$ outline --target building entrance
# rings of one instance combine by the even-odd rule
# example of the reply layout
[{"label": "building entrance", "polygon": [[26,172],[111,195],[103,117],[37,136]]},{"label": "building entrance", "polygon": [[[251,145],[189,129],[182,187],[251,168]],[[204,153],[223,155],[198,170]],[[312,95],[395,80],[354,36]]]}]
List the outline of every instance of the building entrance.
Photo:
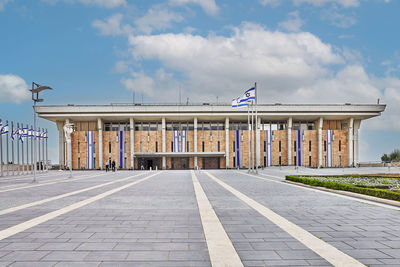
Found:
[{"label": "building entrance", "polygon": [[153,170],[155,170],[157,166],[157,169],[161,169],[161,162],[160,158],[138,158],[138,169],[141,170],[141,169],[148,170],[151,168]]},{"label": "building entrance", "polygon": [[202,168],[205,169],[220,169],[220,158],[218,157],[205,157],[203,158],[202,159]]},{"label": "building entrance", "polygon": [[171,169],[180,170],[189,169],[189,158],[187,157],[175,157],[171,158]]}]

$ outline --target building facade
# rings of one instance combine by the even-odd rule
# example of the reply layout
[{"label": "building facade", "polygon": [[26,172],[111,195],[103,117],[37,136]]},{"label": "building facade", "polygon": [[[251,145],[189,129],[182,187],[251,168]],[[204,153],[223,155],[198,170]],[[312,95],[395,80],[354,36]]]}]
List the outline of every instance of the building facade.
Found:
[{"label": "building facade", "polygon": [[[247,108],[234,109],[227,105],[214,105],[206,103],[202,105],[155,105],[145,104],[93,105],[37,106],[36,110],[41,118],[56,122],[59,132],[59,162],[61,166],[69,167],[67,157],[69,148],[65,141],[63,125],[72,123],[74,129],[71,140],[72,169],[103,169],[106,161],[111,162],[115,160],[117,167],[124,169],[192,169],[197,167],[205,169],[232,168],[247,168],[252,161],[249,152],[249,138],[254,141],[251,152],[254,156],[254,166],[265,167],[274,166],[343,167],[355,166],[358,162],[359,141],[358,134],[361,121],[380,115],[385,109],[386,105],[333,104],[329,105],[277,104],[260,104],[257,109],[257,119],[254,123],[254,131],[249,131]],[[254,133],[254,140],[250,134]]]}]

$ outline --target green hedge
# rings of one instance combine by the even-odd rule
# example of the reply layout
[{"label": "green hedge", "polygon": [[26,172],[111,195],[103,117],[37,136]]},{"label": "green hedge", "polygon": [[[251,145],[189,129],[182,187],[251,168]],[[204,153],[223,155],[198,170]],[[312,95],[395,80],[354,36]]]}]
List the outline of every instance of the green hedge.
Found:
[{"label": "green hedge", "polygon": [[368,195],[381,198],[400,201],[400,193],[396,192],[389,191],[388,189],[370,188],[361,187],[353,185],[337,183],[338,182],[324,181],[320,180],[301,177],[293,175],[286,176],[286,180],[297,182],[313,186],[325,187],[330,189],[348,191],[356,193]]},{"label": "green hedge", "polygon": [[[392,179],[400,179],[400,177],[396,176],[379,176],[361,175],[353,175],[349,174],[351,175],[318,175],[318,177],[324,177],[328,178],[332,177],[339,178],[343,177],[344,178],[350,177],[355,178],[372,178],[383,179],[387,178]],[[312,177],[316,177],[316,175],[298,175],[298,177],[306,177],[304,178]]]}]

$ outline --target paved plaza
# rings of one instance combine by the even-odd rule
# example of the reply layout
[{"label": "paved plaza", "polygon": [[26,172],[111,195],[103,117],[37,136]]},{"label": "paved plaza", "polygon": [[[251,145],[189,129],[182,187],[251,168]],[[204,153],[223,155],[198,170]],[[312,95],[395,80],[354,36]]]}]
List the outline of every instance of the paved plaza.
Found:
[{"label": "paved plaza", "polygon": [[123,171],[111,172],[89,171],[73,172],[73,177],[68,179],[68,172],[53,171],[40,175],[37,183],[31,183],[32,176],[0,177],[0,266],[212,266],[274,266],[400,266],[400,208],[285,183],[284,176],[290,174],[324,174],[400,172],[398,168],[323,169],[319,170],[302,168],[296,170],[292,167],[280,168],[271,167],[260,171],[258,175],[250,174],[245,170],[157,171]]}]

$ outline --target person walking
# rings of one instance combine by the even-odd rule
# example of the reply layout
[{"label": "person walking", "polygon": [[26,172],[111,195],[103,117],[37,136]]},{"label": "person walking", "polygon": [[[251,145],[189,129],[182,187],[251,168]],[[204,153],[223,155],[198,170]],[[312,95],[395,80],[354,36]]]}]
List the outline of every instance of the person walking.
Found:
[{"label": "person walking", "polygon": [[109,170],[109,162],[107,161],[105,163],[105,167],[107,173]]},{"label": "person walking", "polygon": [[115,166],[116,164],[114,160],[112,162],[112,171],[115,172],[116,168]]}]

